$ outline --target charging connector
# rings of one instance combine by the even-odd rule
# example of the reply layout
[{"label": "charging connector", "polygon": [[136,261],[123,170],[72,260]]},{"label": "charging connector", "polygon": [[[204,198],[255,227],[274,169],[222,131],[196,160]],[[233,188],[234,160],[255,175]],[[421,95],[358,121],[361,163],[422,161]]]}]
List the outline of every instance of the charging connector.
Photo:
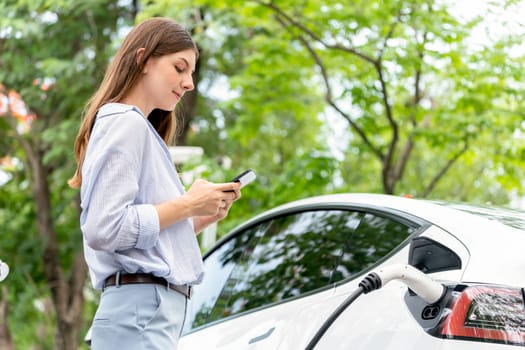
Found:
[{"label": "charging connector", "polygon": [[307,346],[304,350],[313,350],[316,345],[324,334],[341,313],[362,294],[366,294],[372,291],[380,288],[393,280],[399,280],[409,287],[412,291],[418,295],[427,303],[431,305],[439,302],[446,293],[446,287],[426,275],[422,272],[411,265],[399,264],[394,264],[369,274],[359,283],[359,287],[337,307],[319,329]]},{"label": "charging connector", "polygon": [[422,272],[411,265],[395,264],[378,270],[377,272],[373,272],[366,276],[359,284],[365,294],[380,288],[393,280],[397,280],[401,281],[411,289],[416,294],[429,304],[434,304],[440,301],[446,292],[446,287],[440,283],[435,281]]}]

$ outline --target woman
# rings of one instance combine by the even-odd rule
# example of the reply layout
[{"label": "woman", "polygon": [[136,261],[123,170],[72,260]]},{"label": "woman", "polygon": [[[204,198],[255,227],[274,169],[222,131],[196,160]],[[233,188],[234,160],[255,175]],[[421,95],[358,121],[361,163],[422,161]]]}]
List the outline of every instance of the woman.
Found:
[{"label": "woman", "polygon": [[185,192],[167,150],[175,129],[174,109],[184,94],[194,88],[192,77],[198,55],[198,50],[189,33],[173,21],[165,18],[152,18],[141,23],[130,31],[109,66],[100,87],[88,103],[75,144],[77,171],[69,183],[74,188],[80,187],[82,212],[80,219],[84,242],[84,252],[93,286],[103,291],[92,327],[92,349],[175,349],[181,332],[187,300],[190,296],[192,284],[200,283],[203,273],[202,259],[195,235],[210,224],[225,217],[233,202],[240,197],[239,183],[214,184],[199,179]]}]

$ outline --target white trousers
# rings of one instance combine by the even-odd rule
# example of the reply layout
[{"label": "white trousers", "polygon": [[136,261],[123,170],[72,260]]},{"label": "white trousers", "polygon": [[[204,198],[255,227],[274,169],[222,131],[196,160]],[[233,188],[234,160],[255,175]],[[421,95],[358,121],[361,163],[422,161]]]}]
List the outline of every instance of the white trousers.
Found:
[{"label": "white trousers", "polygon": [[187,300],[185,296],[164,286],[156,284],[128,284],[117,286],[106,287],[101,296],[100,302],[92,324],[92,331],[91,350],[113,350],[117,349],[136,350],[150,349],[155,350],[176,349],[181,333],[186,312]]}]

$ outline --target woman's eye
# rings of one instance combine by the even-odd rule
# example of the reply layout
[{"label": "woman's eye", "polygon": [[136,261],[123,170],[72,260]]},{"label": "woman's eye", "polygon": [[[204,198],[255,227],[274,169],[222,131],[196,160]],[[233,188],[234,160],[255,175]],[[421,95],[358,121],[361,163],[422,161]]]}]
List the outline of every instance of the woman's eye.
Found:
[{"label": "woman's eye", "polygon": [[175,68],[178,73],[181,73],[185,70],[184,69],[177,66],[175,66]]}]

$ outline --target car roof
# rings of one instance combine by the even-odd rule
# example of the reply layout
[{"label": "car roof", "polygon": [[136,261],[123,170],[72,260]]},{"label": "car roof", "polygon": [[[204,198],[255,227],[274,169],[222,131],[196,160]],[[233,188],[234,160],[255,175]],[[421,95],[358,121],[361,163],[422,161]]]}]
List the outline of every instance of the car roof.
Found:
[{"label": "car roof", "polygon": [[459,204],[456,205],[451,202],[438,202],[422,199],[416,199],[407,197],[383,194],[365,193],[341,193],[337,194],[322,195],[310,197],[293,201],[276,207],[258,215],[253,220],[272,215],[276,213],[298,208],[334,206],[342,205],[348,207],[377,209],[383,211],[394,211],[421,218],[448,231],[456,231],[465,225],[461,221],[482,220],[489,220],[489,217],[485,215],[479,215],[475,213],[476,206],[465,206],[468,210],[461,209]]},{"label": "car roof", "polygon": [[[297,208],[345,205],[349,207],[378,209],[384,211],[392,211],[405,213],[409,215],[418,217],[448,231],[454,232],[463,228],[465,224],[473,221],[490,222],[498,225],[503,224],[523,229],[520,225],[525,222],[525,213],[517,210],[506,210],[501,208],[443,201],[437,201],[385,194],[365,193],[340,193],[338,194],[320,195],[292,201],[269,210],[255,217],[254,220],[277,213]],[[512,219],[520,220],[513,225]]]}]

